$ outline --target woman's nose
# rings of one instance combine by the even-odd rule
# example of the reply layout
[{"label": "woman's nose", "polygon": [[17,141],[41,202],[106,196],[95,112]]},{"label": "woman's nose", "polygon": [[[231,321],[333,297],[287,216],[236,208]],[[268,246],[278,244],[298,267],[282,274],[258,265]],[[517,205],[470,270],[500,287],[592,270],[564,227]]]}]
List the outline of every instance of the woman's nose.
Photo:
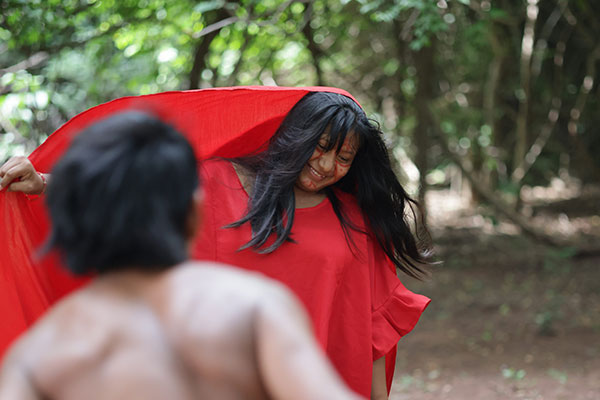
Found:
[{"label": "woman's nose", "polygon": [[334,167],[335,163],[335,159],[336,155],[334,150],[330,151],[330,152],[322,154],[319,158],[319,165],[322,170],[322,172],[330,172]]}]

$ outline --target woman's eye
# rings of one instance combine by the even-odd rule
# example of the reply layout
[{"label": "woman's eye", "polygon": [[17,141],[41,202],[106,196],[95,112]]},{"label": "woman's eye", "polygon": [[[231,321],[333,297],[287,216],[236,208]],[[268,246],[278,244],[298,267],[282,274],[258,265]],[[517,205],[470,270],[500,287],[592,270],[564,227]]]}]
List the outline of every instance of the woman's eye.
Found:
[{"label": "woman's eye", "polygon": [[338,157],[339,160],[343,163],[349,163],[350,161],[350,159],[343,157]]},{"label": "woman's eye", "polygon": [[319,143],[317,146],[317,148],[321,150],[325,150],[326,148],[325,146]]}]

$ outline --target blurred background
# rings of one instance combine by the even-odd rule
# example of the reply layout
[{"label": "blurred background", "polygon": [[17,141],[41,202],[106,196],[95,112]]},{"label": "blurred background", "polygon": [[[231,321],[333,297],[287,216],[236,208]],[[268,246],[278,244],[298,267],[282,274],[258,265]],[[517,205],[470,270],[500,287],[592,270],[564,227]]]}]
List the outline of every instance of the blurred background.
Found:
[{"label": "blurred background", "polygon": [[399,174],[409,191],[425,205],[438,259],[442,261],[424,283],[402,278],[407,286],[434,299],[415,331],[400,342],[392,399],[599,399],[600,393],[600,91],[598,70],[600,57],[600,3],[596,0],[244,0],[240,1],[142,0],[0,0],[0,163],[13,155],[27,155],[67,119],[86,109],[118,97],[166,91],[236,85],[335,86],[349,90],[384,130]]}]

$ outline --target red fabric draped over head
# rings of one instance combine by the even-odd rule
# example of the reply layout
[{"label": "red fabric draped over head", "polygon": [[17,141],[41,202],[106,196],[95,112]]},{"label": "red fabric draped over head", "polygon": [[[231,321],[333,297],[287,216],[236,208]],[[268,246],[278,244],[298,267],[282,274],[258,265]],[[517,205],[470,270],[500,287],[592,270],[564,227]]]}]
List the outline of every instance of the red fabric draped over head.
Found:
[{"label": "red fabric draped over head", "polygon": [[[150,112],[175,127],[189,139],[199,160],[215,156],[232,157],[247,155],[260,149],[276,131],[286,115],[297,102],[309,92],[322,91],[338,93],[356,100],[347,92],[336,88],[320,87],[302,87],[298,88],[249,86],[245,87],[217,88],[188,91],[175,91],[149,95],[120,98],[94,107],[75,116],[56,131],[28,157],[39,172],[51,172],[52,167],[66,150],[74,136],[91,124],[114,113],[127,110],[137,110]],[[21,193],[7,193],[4,189],[0,194],[0,212],[2,216],[0,227],[0,358],[12,341],[61,297],[86,283],[88,279],[71,277],[61,266],[55,254],[41,258],[36,256],[36,251],[45,240],[49,230],[49,224],[43,200],[30,200]],[[388,358],[388,371],[393,371],[395,350]],[[388,372],[388,390],[392,376]]]},{"label": "red fabric draped over head", "polygon": [[[353,98],[350,94],[340,89],[323,87],[255,87],[251,86],[168,92],[156,94],[121,98],[96,106],[77,115],[63,125],[28,157],[39,172],[49,172],[67,148],[74,136],[91,124],[114,113],[131,109],[151,112],[174,126],[189,139],[199,160],[214,156],[233,157],[249,154],[261,148],[274,133],[288,112],[307,92],[324,91],[337,93]],[[73,278],[61,268],[56,256],[36,257],[36,251],[44,241],[49,230],[49,224],[43,200],[30,200],[21,193],[9,193],[4,190],[0,192],[0,212],[3,220],[0,226],[0,358],[8,345],[59,298],[85,283],[86,279]]]}]

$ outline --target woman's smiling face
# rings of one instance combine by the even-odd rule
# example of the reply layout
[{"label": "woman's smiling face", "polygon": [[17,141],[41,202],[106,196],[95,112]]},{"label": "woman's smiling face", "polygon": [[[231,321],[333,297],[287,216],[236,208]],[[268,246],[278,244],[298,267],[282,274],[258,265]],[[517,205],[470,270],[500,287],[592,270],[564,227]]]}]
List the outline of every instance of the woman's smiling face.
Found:
[{"label": "woman's smiling face", "polygon": [[321,137],[311,157],[298,176],[296,183],[296,187],[301,190],[306,192],[313,193],[319,192],[323,189],[337,182],[347,174],[351,166],[358,149],[358,139],[356,135],[353,131],[349,131],[339,151],[337,145],[333,146],[331,150],[327,151],[329,136],[327,130]]}]

